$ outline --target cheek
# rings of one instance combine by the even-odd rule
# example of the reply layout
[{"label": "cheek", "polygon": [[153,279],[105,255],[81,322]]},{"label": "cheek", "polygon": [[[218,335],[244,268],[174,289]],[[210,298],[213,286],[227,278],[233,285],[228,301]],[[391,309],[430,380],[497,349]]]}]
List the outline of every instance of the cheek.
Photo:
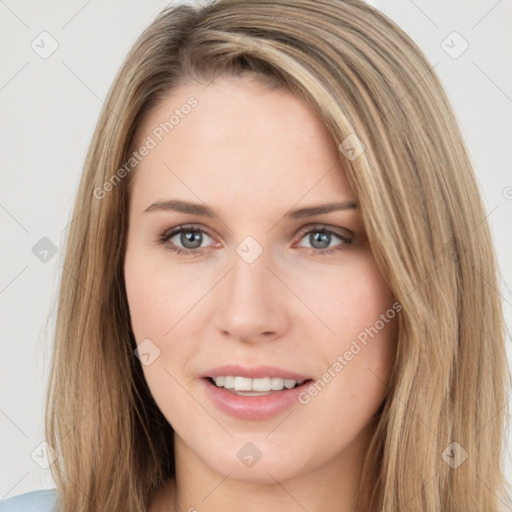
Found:
[{"label": "cheek", "polygon": [[144,343],[141,348],[147,349],[151,356],[150,364],[143,364],[143,371],[149,386],[162,410],[170,411],[176,409],[176,403],[171,407],[170,403],[178,397],[180,405],[184,405],[188,398],[173,376],[181,382],[183,373],[189,374],[189,360],[194,358],[200,347],[201,332],[206,327],[200,318],[204,313],[204,298],[211,286],[208,275],[191,274],[191,267],[182,271],[177,271],[168,265],[164,258],[154,258],[138,248],[126,252],[125,267],[125,282],[132,329],[137,345]]},{"label": "cheek", "polygon": [[[187,418],[187,411],[193,411],[197,405],[178,383],[182,381],[180,372],[185,369],[187,357],[194,353],[196,349],[192,341],[195,336],[182,336],[179,343],[172,343],[173,339],[184,325],[190,326],[189,317],[193,317],[191,307],[201,291],[197,286],[187,286],[176,272],[170,273],[157,261],[151,261],[147,256],[135,250],[127,251],[124,268],[126,291],[130,313],[132,330],[137,344],[143,356],[141,357],[142,369],[150,390],[160,409],[171,425],[179,424],[181,418]],[[149,354],[148,359],[143,358],[145,353]]]},{"label": "cheek", "polygon": [[193,310],[208,289],[204,277],[194,275],[194,279],[190,279],[186,271],[178,272],[166,268],[161,259],[150,261],[146,255],[134,250],[127,252],[125,267],[126,292],[130,311],[132,329],[137,341],[145,338],[158,339],[163,339],[185,315],[194,314]]},{"label": "cheek", "polygon": [[[306,272],[298,276],[296,292],[309,305],[316,316],[328,329],[322,329],[322,335],[317,337],[321,338],[324,349],[330,354],[339,352],[349,348],[350,342],[358,337],[363,342],[369,338],[369,332],[374,333],[375,323],[378,331],[391,324],[391,320],[396,317],[396,311],[392,308],[394,301],[392,292],[380,273],[370,252],[358,253],[358,255],[339,268],[330,268],[325,272],[320,274],[314,279]],[[311,328],[316,320],[310,315]],[[386,329],[392,338],[392,329]]]},{"label": "cheek", "polygon": [[363,277],[353,283],[353,299],[347,310],[352,319],[350,323],[351,328],[342,342],[345,358],[353,368],[346,367],[355,378],[357,374],[363,388],[367,387],[373,383],[376,389],[387,387],[388,378],[392,368],[396,347],[398,332],[397,304],[394,299],[391,291],[373,261],[367,265]]},{"label": "cheek", "polygon": [[331,414],[341,416],[347,428],[356,429],[371,418],[385,396],[390,375],[393,369],[398,333],[398,313],[400,306],[394,301],[392,292],[378,270],[372,258],[361,259],[351,270],[333,281],[327,292],[316,297],[317,303],[322,303],[322,317],[336,335],[324,337],[318,347],[321,359],[320,365],[324,370],[318,381],[303,397],[303,404],[310,403],[316,414],[322,415],[323,411],[322,404],[331,404]]}]

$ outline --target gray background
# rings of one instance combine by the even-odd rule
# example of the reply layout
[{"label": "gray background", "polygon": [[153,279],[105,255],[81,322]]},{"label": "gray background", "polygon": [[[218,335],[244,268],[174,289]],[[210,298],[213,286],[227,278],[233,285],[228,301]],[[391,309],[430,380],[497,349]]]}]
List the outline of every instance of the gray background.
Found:
[{"label": "gray background", "polygon": [[[2,122],[0,126],[1,158],[0,220],[2,244],[0,274],[1,354],[0,363],[0,499],[31,490],[54,486],[48,469],[42,468],[52,454],[44,446],[43,414],[53,332],[54,313],[51,309],[57,290],[63,245],[83,162],[102,104],[115,73],[137,36],[168,2],[161,0],[58,1],[0,0],[0,103]],[[510,170],[512,139],[512,71],[510,64],[512,5],[511,0],[452,1],[373,0],[373,4],[397,22],[423,49],[445,86],[462,128],[482,190],[500,261],[502,274],[501,290],[509,327],[511,323],[512,278],[510,224],[512,220],[512,176]],[[512,441],[509,433],[507,468],[508,479],[512,480],[510,453]],[[59,46],[50,56],[43,55],[52,49],[52,43]],[[506,343],[511,357],[511,341],[509,336]]]}]

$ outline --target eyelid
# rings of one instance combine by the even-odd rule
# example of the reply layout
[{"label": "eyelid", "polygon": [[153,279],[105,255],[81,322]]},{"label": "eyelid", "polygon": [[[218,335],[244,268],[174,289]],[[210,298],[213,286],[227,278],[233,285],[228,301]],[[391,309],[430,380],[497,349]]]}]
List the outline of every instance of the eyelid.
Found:
[{"label": "eyelid", "polygon": [[208,227],[199,224],[195,224],[191,223],[192,224],[181,224],[167,230],[163,232],[160,238],[167,237],[169,238],[183,231],[199,231],[205,233],[212,238],[215,238],[211,233]]},{"label": "eyelid", "polygon": [[354,238],[354,233],[346,228],[339,227],[326,224],[318,223],[310,224],[300,229],[296,236],[302,236],[313,230],[323,231],[333,233],[341,237],[350,238]]}]

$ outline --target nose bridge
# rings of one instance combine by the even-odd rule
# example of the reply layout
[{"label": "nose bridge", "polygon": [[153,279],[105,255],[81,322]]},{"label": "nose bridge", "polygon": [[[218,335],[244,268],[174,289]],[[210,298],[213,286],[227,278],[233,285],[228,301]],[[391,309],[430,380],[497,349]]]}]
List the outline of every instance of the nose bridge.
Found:
[{"label": "nose bridge", "polygon": [[246,301],[250,304],[254,302],[253,307],[265,303],[264,299],[271,285],[270,281],[273,276],[268,267],[271,265],[270,259],[267,251],[263,251],[259,254],[254,253],[255,249],[250,246],[247,251],[247,246],[242,243],[237,248],[236,253],[232,260],[232,268],[229,278],[229,298],[233,298],[235,302],[241,304]]},{"label": "nose bridge", "polygon": [[263,333],[277,333],[285,327],[287,315],[282,295],[285,291],[272,272],[268,269],[273,266],[270,252],[257,247],[252,240],[240,243],[231,261],[231,270],[227,276],[225,286],[221,291],[222,295],[220,299],[222,303],[217,316],[218,328],[225,332],[229,332],[233,337],[247,339],[254,338]]}]

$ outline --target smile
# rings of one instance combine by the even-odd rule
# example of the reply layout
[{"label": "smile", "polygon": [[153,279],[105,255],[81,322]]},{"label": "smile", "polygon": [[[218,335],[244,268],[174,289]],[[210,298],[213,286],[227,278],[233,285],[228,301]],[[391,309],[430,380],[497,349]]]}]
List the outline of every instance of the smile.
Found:
[{"label": "smile", "polygon": [[201,375],[201,379],[206,400],[223,413],[237,420],[254,421],[270,420],[284,413],[298,403],[298,396],[312,381],[311,375],[303,374],[274,366],[252,366],[236,364],[225,364],[221,367],[212,368]]},{"label": "smile", "polygon": [[237,395],[246,396],[260,396],[279,392],[285,389],[292,389],[303,384],[303,382],[298,382],[293,379],[288,379],[276,377],[251,378],[239,376],[218,376],[211,379],[216,387],[226,389]]}]

